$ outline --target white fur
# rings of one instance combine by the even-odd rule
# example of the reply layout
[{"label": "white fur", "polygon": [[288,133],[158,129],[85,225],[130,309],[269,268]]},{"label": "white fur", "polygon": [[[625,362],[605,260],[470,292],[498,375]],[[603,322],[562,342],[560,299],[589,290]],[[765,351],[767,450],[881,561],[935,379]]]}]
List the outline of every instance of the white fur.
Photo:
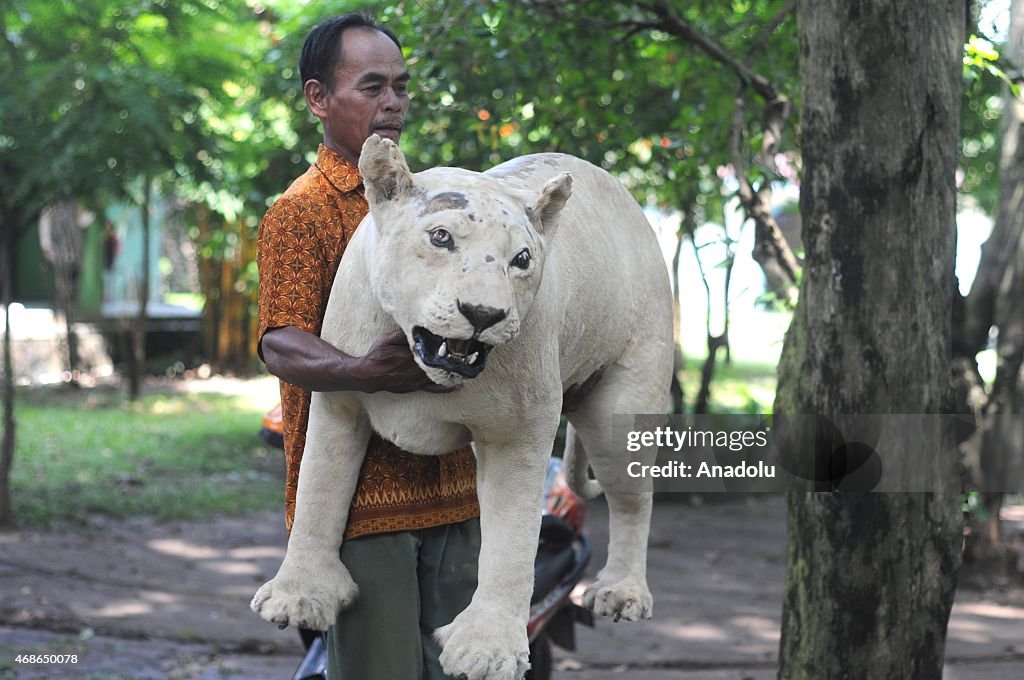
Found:
[{"label": "white fur", "polygon": [[[658,244],[638,205],[618,182],[597,167],[563,154],[544,154],[518,158],[482,174],[442,167],[412,175],[396,146],[375,136],[366,141],[360,163],[371,211],[351,240],[337,274],[321,336],[349,355],[363,355],[378,336],[401,327],[413,346],[413,327],[422,326],[442,338],[469,339],[475,331],[457,302],[501,310],[506,317],[479,333],[478,339],[494,346],[480,375],[471,379],[420,363],[434,382],[462,387],[448,394],[314,393],[298,490],[296,515],[286,557],[277,576],[258,591],[251,606],[268,620],[325,630],[357,590],[337,555],[371,427],[405,450],[432,456],[472,443],[477,457],[482,536],[478,587],[469,607],[436,634],[443,647],[441,662],[447,673],[475,680],[516,680],[528,669],[527,623],[546,463],[558,425],[563,392],[604,367],[603,377],[569,417],[577,438],[575,483],[585,481],[587,458],[598,480],[622,477],[625,453],[612,436],[612,414],[664,413],[672,367],[670,286]],[[632,620],[651,616],[652,601],[645,576],[651,495],[606,487],[611,521],[608,562],[584,596],[584,604],[598,613]],[[450,250],[430,242],[430,231],[441,227],[453,236],[457,249]],[[509,264],[526,247],[533,259],[526,271]]]}]

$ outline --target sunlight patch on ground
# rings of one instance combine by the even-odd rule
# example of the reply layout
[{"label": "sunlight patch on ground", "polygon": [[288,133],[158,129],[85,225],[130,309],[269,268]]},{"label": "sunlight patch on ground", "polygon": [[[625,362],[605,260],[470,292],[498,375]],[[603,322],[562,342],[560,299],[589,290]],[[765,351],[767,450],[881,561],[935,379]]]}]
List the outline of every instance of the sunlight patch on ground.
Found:
[{"label": "sunlight patch on ground", "polygon": [[689,624],[679,624],[652,622],[651,627],[664,635],[678,639],[696,641],[704,641],[708,642],[715,641],[723,642],[729,639],[725,632],[715,626],[697,623]]},{"label": "sunlight patch on ground", "polygon": [[149,604],[136,599],[113,602],[103,607],[95,608],[85,608],[84,613],[88,616],[92,616],[106,618],[121,618],[145,615],[154,611],[154,607]]},{"label": "sunlight patch on ground", "polygon": [[254,575],[258,576],[262,574],[261,569],[255,564],[236,561],[224,560],[214,560],[204,562],[198,566],[202,569],[227,575]]},{"label": "sunlight patch on ground", "polygon": [[201,546],[190,544],[185,541],[178,539],[155,539],[148,542],[147,546],[153,550],[170,556],[179,557],[196,560],[203,559],[213,559],[222,555],[221,551],[205,546]]},{"label": "sunlight patch on ground", "polygon": [[976,644],[988,644],[992,639],[990,635],[985,634],[986,626],[982,623],[960,619],[956,620],[951,619],[948,625],[948,633],[950,637],[954,637],[959,640]]},{"label": "sunlight patch on ground", "polygon": [[283,559],[285,552],[284,548],[265,546],[254,546],[234,549],[227,552],[228,557],[239,560],[253,560],[263,558],[274,558]]},{"label": "sunlight patch on ground", "polygon": [[242,548],[226,551],[207,546],[192,544],[180,539],[154,539],[145,544],[156,552],[189,561],[194,567],[210,572],[231,576],[240,575],[262,576],[262,571],[253,560],[264,557],[273,557],[283,559],[285,549],[266,547]]},{"label": "sunlight patch on ground", "polygon": [[146,601],[165,605],[177,603],[178,598],[170,593],[162,592],[145,592],[141,594],[141,598]]},{"label": "sunlight patch on ground", "polygon": [[983,617],[1010,620],[1024,620],[1024,608],[984,602],[960,604],[957,608],[961,613]]},{"label": "sunlight patch on ground", "polygon": [[759,639],[769,641],[776,642],[780,640],[781,634],[776,621],[767,618],[754,616],[742,616],[730,619],[730,623],[737,627],[745,630],[750,634]]}]

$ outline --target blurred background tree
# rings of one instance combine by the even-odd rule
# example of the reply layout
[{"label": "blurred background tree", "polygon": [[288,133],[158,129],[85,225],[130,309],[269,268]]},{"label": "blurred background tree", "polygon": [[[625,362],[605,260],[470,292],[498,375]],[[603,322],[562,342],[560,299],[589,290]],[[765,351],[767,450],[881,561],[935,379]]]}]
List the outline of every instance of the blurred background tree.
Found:
[{"label": "blurred background tree", "polygon": [[[970,497],[973,502],[965,553],[970,579],[985,584],[1019,578],[1020,568],[1015,539],[1004,534],[999,516],[1007,490],[1019,490],[1024,479],[1024,420],[1020,416],[1024,401],[1024,196],[1024,0],[1011,0],[1007,6],[1008,23],[1006,46],[999,48],[975,36],[970,40],[964,62],[971,66],[965,98],[970,113],[964,117],[963,137],[965,184],[971,195],[993,219],[992,233],[982,248],[977,273],[969,292],[955,307],[955,367],[961,389],[962,413],[975,413],[979,427],[964,447],[976,488],[984,491]],[[994,356],[994,369],[986,382],[980,372],[977,358],[982,351]],[[977,187],[968,185],[978,176]]]}]

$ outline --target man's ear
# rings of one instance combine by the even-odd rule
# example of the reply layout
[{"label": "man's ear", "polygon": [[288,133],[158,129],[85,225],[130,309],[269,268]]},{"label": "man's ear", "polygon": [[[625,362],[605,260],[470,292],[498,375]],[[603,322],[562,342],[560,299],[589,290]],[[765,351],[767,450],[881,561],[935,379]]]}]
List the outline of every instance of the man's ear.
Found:
[{"label": "man's ear", "polygon": [[318,118],[322,119],[327,117],[327,112],[326,101],[330,94],[326,85],[320,81],[315,79],[310,79],[305,82],[303,86],[303,91],[310,111]]},{"label": "man's ear", "polygon": [[547,236],[553,235],[558,222],[558,215],[571,195],[572,177],[570,173],[564,172],[548,181],[542,189],[541,193],[534,206],[528,209],[528,214],[538,232]]},{"label": "man's ear", "polygon": [[411,189],[413,185],[413,178],[402,153],[394,142],[374,134],[365,141],[362,148],[358,166],[366,189],[366,198],[371,207],[397,198]]}]

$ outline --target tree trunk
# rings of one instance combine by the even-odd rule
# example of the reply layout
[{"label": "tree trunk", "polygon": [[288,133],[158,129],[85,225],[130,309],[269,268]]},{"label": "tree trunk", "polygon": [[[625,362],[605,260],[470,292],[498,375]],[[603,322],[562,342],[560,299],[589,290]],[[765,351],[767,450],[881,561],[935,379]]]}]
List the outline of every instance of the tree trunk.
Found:
[{"label": "tree trunk", "polygon": [[84,246],[79,223],[79,209],[75,200],[65,199],[48,206],[40,220],[40,229],[46,231],[44,250],[48,255],[54,276],[54,308],[64,316],[65,332],[61,349],[64,354],[70,385],[78,386],[79,361],[77,335],[74,327],[76,322],[82,254]]},{"label": "tree trunk", "polygon": [[211,360],[216,357],[218,342],[217,334],[219,327],[218,311],[219,307],[219,277],[217,264],[213,259],[202,254],[204,242],[210,238],[213,230],[210,211],[203,205],[195,206],[194,220],[198,230],[198,237],[194,243],[198,257],[200,288],[205,300],[201,318],[202,355]]},{"label": "tree trunk", "polygon": [[142,251],[141,274],[138,287],[138,311],[136,321],[132,329],[129,395],[131,400],[137,400],[141,393],[141,386],[146,370],[146,356],[145,349],[148,321],[149,279],[150,263],[151,221],[150,180],[146,176],[143,181],[142,214]]},{"label": "tree trunk", "polygon": [[10,316],[10,309],[13,298],[13,284],[14,254],[16,246],[18,230],[15,221],[3,225],[3,233],[0,239],[0,292],[4,309],[3,372],[3,436],[0,445],[0,526],[10,526],[13,522],[10,488],[10,473],[13,461],[16,438],[16,423],[14,415],[14,385]]},{"label": "tree trunk", "polygon": [[727,356],[730,356],[728,328],[730,311],[729,302],[729,287],[732,264],[734,257],[731,244],[727,244],[727,260],[726,279],[723,292],[723,315],[722,332],[716,335],[712,331],[712,313],[713,297],[707,274],[702,263],[700,251],[695,241],[696,222],[692,212],[687,214],[687,221],[684,227],[692,247],[695,259],[705,290],[707,309],[705,317],[705,325],[707,354],[702,368],[700,385],[696,394],[693,410],[695,414],[709,414],[710,391],[717,362],[717,354],[720,349],[724,350]]},{"label": "tree trunk", "polygon": [[706,338],[707,348],[707,356],[702,368],[700,385],[695,399],[693,411],[696,414],[705,414],[709,413],[710,390],[716,366],[718,351],[728,347],[727,337],[724,333],[720,335],[714,335],[708,334]]},{"label": "tree trunk", "polygon": [[[672,413],[682,415],[685,411],[685,396],[680,376],[685,370],[685,361],[682,349],[682,326],[681,289],[679,275],[682,247],[687,234],[687,229],[682,226],[676,232],[676,242],[672,260],[671,280],[673,295],[673,322],[674,330],[673,375],[670,387],[670,393],[672,405]],[[693,208],[687,208],[684,212],[688,220]]]},{"label": "tree trunk", "polygon": [[[851,414],[940,414],[950,398],[951,324],[955,227],[955,189],[964,15],[962,2],[894,3],[884,1],[800,0],[798,13],[802,80],[802,150],[805,172],[800,200],[806,250],[803,287],[780,362],[776,414],[822,414],[838,419]],[[781,678],[941,678],[947,622],[955,591],[961,541],[960,499],[955,450],[945,433],[926,443],[909,432],[895,431],[885,449],[893,464],[923,450],[932,455],[941,480],[933,493],[792,493],[789,497],[788,558],[780,654]]]}]

